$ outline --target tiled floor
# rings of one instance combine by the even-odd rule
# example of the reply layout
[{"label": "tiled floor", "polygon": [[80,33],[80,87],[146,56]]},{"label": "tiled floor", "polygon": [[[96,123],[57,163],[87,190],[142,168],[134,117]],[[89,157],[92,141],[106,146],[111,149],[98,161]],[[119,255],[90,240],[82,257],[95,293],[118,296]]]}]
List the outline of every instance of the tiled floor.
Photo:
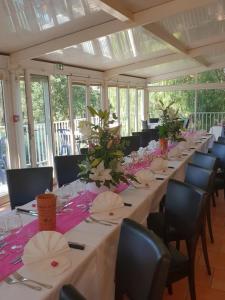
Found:
[{"label": "tiled floor", "polygon": [[[200,243],[199,243],[197,251],[196,262],[196,286],[197,300],[225,300],[225,201],[223,198],[223,193],[221,192],[216,202],[217,205],[216,208],[212,207],[212,216],[214,237],[215,241],[214,244],[211,244],[208,237],[208,248],[210,263],[212,271],[212,275],[210,277],[207,273],[202,255],[202,251]],[[188,285],[187,279],[184,279],[174,284],[173,285],[173,295],[168,295],[167,289],[165,292],[164,300],[190,300]]]}]

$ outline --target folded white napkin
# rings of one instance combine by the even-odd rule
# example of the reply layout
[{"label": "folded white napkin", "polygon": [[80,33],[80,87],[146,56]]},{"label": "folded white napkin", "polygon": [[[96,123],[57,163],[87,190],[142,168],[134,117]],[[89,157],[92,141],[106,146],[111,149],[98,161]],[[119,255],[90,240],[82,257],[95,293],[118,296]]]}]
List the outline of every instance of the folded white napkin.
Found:
[{"label": "folded white napkin", "polygon": [[153,171],[159,171],[167,168],[168,164],[168,161],[163,159],[159,157],[157,158],[156,158],[151,162],[150,169]]},{"label": "folded white napkin", "polygon": [[117,194],[110,191],[105,191],[107,192],[100,193],[95,199],[92,204],[92,208],[91,206],[90,211],[92,213],[97,213],[114,210],[119,208],[124,207],[124,204],[121,196]]},{"label": "folded white napkin", "polygon": [[157,141],[153,140],[151,141],[150,141],[147,147],[147,148],[149,151],[154,150],[157,148],[159,143]]},{"label": "folded white napkin", "polygon": [[[41,272],[45,272],[48,274],[59,274],[66,270],[71,264],[69,257],[66,255],[70,253],[70,249],[67,242],[62,234],[57,232],[51,231],[43,231],[38,233],[31,238],[24,248],[24,252],[22,258],[24,265],[29,266]],[[56,264],[56,266],[53,265]]]},{"label": "folded white napkin", "polygon": [[153,181],[155,179],[153,173],[152,174],[151,170],[147,169],[145,169],[138,171],[135,175],[135,176],[139,183],[134,182],[134,185],[149,186],[151,181]]}]

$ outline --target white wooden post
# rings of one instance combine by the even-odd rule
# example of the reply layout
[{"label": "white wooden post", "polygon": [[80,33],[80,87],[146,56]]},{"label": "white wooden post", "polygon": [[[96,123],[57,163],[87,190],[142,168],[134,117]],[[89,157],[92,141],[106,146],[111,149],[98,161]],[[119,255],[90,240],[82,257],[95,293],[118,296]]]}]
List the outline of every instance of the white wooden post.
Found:
[{"label": "white wooden post", "polygon": [[76,150],[75,139],[75,129],[74,120],[75,118],[73,108],[73,97],[72,84],[72,80],[71,76],[66,77],[68,78],[67,82],[68,84],[67,89],[68,87],[68,93],[69,111],[70,128],[71,136],[71,148],[72,154],[75,154]]},{"label": "white wooden post", "polygon": [[149,116],[149,92],[147,82],[144,89],[144,102],[142,114],[142,118],[144,118],[141,120],[148,120]]}]

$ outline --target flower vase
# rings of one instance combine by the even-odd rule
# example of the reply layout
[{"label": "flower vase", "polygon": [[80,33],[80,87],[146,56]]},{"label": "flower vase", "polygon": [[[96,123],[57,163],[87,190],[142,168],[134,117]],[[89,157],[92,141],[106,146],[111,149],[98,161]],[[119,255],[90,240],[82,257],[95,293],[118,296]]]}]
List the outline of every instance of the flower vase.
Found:
[{"label": "flower vase", "polygon": [[110,190],[109,188],[103,185],[103,186],[98,187],[95,182],[89,182],[88,184],[87,182],[86,189],[90,192],[95,194],[99,194]]},{"label": "flower vase", "polygon": [[168,153],[168,139],[164,138],[160,138],[159,143],[160,141],[160,151],[163,156],[165,155],[165,157]]}]

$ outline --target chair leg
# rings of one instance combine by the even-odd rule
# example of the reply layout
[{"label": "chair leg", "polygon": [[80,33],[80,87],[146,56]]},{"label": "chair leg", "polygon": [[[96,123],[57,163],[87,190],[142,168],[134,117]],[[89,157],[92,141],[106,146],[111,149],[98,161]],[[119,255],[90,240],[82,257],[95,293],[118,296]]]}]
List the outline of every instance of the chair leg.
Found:
[{"label": "chair leg", "polygon": [[116,287],[115,290],[115,300],[123,300],[123,295],[120,290]]},{"label": "chair leg", "polygon": [[209,276],[210,274],[211,276],[211,271],[208,255],[207,246],[206,239],[205,230],[205,226],[206,225],[202,226],[201,234],[201,238],[202,246],[203,254],[207,270]]},{"label": "chair leg", "polygon": [[217,207],[216,206],[215,196],[213,192],[212,195],[212,199],[213,207]]},{"label": "chair leg", "polygon": [[172,285],[170,283],[167,288],[168,288],[168,292],[170,296],[171,295],[173,294]]},{"label": "chair leg", "polygon": [[212,230],[211,215],[211,211],[210,202],[208,201],[206,209],[206,213],[208,228],[210,237],[211,243],[214,243],[214,239]]},{"label": "chair leg", "polygon": [[180,240],[176,240],[176,249],[179,250],[180,248]]},{"label": "chair leg", "polygon": [[194,271],[191,271],[188,277],[189,288],[190,292],[190,296],[191,300],[196,300],[196,297],[195,284]]},{"label": "chair leg", "polygon": [[219,196],[217,188],[215,191],[217,198]]}]

